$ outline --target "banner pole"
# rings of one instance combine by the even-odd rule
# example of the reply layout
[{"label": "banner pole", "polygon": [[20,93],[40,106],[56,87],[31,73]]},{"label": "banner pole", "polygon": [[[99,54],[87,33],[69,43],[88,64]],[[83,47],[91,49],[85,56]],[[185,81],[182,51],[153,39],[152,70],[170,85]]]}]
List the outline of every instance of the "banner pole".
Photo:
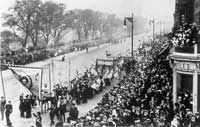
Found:
[{"label": "banner pole", "polygon": [[55,78],[54,69],[54,65],[53,56],[52,58],[52,70],[54,83],[55,85]]},{"label": "banner pole", "polygon": [[70,57],[69,59],[69,87],[70,85],[70,77],[71,75],[70,72],[71,74],[70,69],[70,63],[71,65],[70,61]]},{"label": "banner pole", "polygon": [[51,68],[50,70],[50,63],[49,65],[49,82],[50,94],[50,98],[51,96],[51,70],[50,72]]},{"label": "banner pole", "polygon": [[5,90],[3,77],[2,71],[1,69],[1,74],[2,84],[3,94],[6,99],[6,97]]},{"label": "banner pole", "polygon": [[41,93],[43,80],[43,69],[41,69],[41,82],[39,92],[39,97],[41,100]]}]

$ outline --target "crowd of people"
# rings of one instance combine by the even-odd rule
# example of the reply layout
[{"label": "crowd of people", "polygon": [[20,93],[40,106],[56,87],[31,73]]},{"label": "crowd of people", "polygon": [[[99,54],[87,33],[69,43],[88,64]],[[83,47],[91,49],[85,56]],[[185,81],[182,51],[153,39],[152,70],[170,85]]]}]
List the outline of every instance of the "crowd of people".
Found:
[{"label": "crowd of people", "polygon": [[22,49],[21,50],[15,51],[11,51],[5,54],[0,54],[2,55],[1,58],[1,63],[4,64],[9,64],[20,65],[24,65],[28,63],[42,60],[47,59],[50,53],[51,52],[49,52],[46,50],[42,50],[30,51]]},{"label": "crowd of people", "polygon": [[127,59],[124,63],[122,67],[122,73],[124,70],[126,75],[123,76],[118,84],[114,85],[110,91],[104,95],[102,99],[97,105],[94,109],[90,110],[86,116],[78,118],[74,123],[74,121],[64,126],[94,126],[98,127],[105,126],[124,126],[147,127],[152,127],[156,126],[163,127],[169,126],[174,127],[198,127],[200,124],[200,117],[199,113],[192,113],[191,103],[191,94],[184,92],[179,94],[179,101],[174,105],[172,101],[172,69],[170,68],[169,61],[166,54],[159,54],[161,47],[159,48],[159,44],[153,44],[151,50],[143,52],[143,54],[138,55],[143,58],[138,61],[131,61]]},{"label": "crowd of people", "polygon": [[36,106],[37,105],[36,102],[36,97],[32,95],[26,95],[25,97],[23,93],[22,93],[19,98],[20,104],[19,103],[20,116],[23,117],[27,118],[31,118],[32,114],[32,107]]},{"label": "crowd of people", "polygon": [[[86,126],[105,127],[110,126],[114,127],[119,126],[144,127],[156,127],[154,126],[163,127],[200,127],[200,113],[192,113],[192,94],[186,91],[180,91],[178,94],[178,101],[174,104],[172,100],[173,95],[172,94],[173,87],[172,71],[169,61],[167,58],[167,54],[160,53],[162,46],[162,42],[151,44],[151,48],[142,48],[142,51],[135,55],[135,59],[129,58],[124,58],[122,65],[114,69],[112,68],[101,67],[95,70],[94,66],[88,69],[82,76],[78,74],[76,78],[71,81],[71,87],[63,87],[59,85],[54,85],[54,95],[52,101],[51,99],[52,104],[49,115],[51,121],[51,125],[54,125],[54,120],[55,116],[61,119],[63,127],[70,127],[76,126],[81,127]],[[106,86],[111,84],[113,77],[117,78],[118,76],[119,80],[118,83],[113,85],[111,89],[103,96],[100,102],[98,102],[96,107],[88,112],[85,116],[79,118],[79,112],[75,105],[76,103],[77,105],[88,102],[86,101],[94,96],[94,95],[103,90]],[[34,105],[34,98],[27,96],[24,100],[23,95],[20,98],[20,105],[24,103],[28,103],[28,105]],[[25,112],[27,118],[30,117],[30,109],[22,110],[20,109],[22,118]],[[41,114],[33,114],[41,124]],[[65,113],[69,111],[69,117],[65,119]],[[115,77],[115,73],[119,75]]]},{"label": "crowd of people", "polygon": [[173,33],[170,34],[170,40],[171,44],[175,46],[176,47],[192,46],[193,46],[193,45],[198,43],[198,39],[200,38],[199,33],[199,28],[198,26],[193,24],[186,23],[182,25],[176,28],[175,27]]},{"label": "crowd of people", "polygon": [[[76,44],[72,43],[72,44],[68,46],[62,45],[54,46],[51,48],[33,49],[32,47],[28,48],[24,48],[14,51],[9,51],[2,53],[1,54],[1,60],[0,62],[3,64],[22,65],[24,65],[33,62],[44,60],[51,57],[55,57],[56,56],[65,54],[71,52],[83,50],[88,49],[88,47],[99,46],[99,44],[108,43],[108,41],[105,41],[95,40],[94,43],[74,43]],[[2,70],[7,69],[6,67],[1,65]]]},{"label": "crowd of people", "polygon": [[[81,74],[80,75],[77,71],[76,79],[75,77],[70,83],[72,85],[67,87],[56,84],[53,88],[53,92],[52,96],[49,96],[48,89],[46,91],[47,85],[45,85],[41,92],[42,98],[40,101],[42,114],[43,112],[43,107],[45,112],[49,109],[50,111],[49,116],[51,121],[50,125],[54,125],[55,124],[54,120],[55,116],[61,121],[64,122],[68,122],[71,120],[76,120],[78,117],[78,110],[75,106],[75,104],[79,105],[82,104],[87,103],[88,99],[92,99],[95,95],[101,92],[106,86],[110,86],[113,79],[114,78],[118,78],[119,76],[119,70],[117,66],[116,66],[114,70],[113,67],[108,67],[102,66],[97,69],[99,70],[95,70],[95,67],[92,65],[91,67],[86,69],[85,73]],[[34,106],[35,98],[34,98],[30,96],[25,97],[28,99],[21,99],[24,95],[20,95],[20,110],[22,118],[24,116],[24,112],[26,112],[26,117],[29,118],[31,117],[29,113],[31,113],[31,107]],[[67,119],[65,118],[66,112],[69,112],[69,116]],[[23,109],[26,107],[27,110]]]}]

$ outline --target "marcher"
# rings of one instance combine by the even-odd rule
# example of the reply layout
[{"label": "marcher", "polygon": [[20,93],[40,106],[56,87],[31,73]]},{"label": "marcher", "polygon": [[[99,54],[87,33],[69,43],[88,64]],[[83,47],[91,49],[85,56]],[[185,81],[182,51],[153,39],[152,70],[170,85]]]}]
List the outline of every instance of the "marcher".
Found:
[{"label": "marcher", "polygon": [[77,88],[76,87],[76,92],[75,96],[76,100],[76,104],[79,105],[81,104],[81,92],[79,84]]},{"label": "marcher", "polygon": [[0,101],[0,105],[1,115],[1,119],[3,122],[4,118],[4,114],[6,101],[5,97],[2,96]]},{"label": "marcher", "polygon": [[25,100],[23,99],[21,100],[20,101],[19,109],[20,111],[20,116],[23,117],[24,117],[25,109]]},{"label": "marcher", "polygon": [[33,113],[33,114],[36,118],[36,127],[42,127],[42,120],[41,113],[39,112],[36,113],[38,114]]},{"label": "marcher", "polygon": [[69,113],[68,122],[70,123],[71,120],[75,121],[76,120],[77,120],[79,113],[78,109],[77,108],[76,106],[75,108],[75,104],[72,104],[72,108],[71,106]]},{"label": "marcher", "polygon": [[88,97],[87,92],[86,86],[83,86],[81,92],[81,98],[82,102],[81,100],[82,104],[87,103],[87,95]]},{"label": "marcher", "polygon": [[10,120],[10,115],[13,111],[13,107],[10,100],[9,102],[8,100],[8,104],[5,105],[5,110],[6,122],[8,126],[11,126],[12,124]]},{"label": "marcher", "polygon": [[26,118],[31,118],[31,113],[32,109],[30,99],[28,97],[26,100],[25,98],[25,102],[26,112]]},{"label": "marcher", "polygon": [[66,109],[66,105],[63,101],[62,99],[61,102],[59,106],[59,109],[61,117],[63,122],[65,122],[65,114],[67,110]]},{"label": "marcher", "polygon": [[53,105],[51,109],[50,107],[49,117],[50,115],[50,122],[51,120],[50,126],[54,125],[55,121],[54,123],[54,118],[56,114],[56,107],[54,106]]}]

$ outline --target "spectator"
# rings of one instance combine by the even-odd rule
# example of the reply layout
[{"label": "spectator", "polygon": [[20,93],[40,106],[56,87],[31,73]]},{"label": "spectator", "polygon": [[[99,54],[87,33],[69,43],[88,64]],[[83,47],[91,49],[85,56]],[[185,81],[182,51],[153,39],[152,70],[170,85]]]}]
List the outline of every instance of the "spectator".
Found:
[{"label": "spectator", "polygon": [[6,122],[8,126],[11,126],[12,124],[10,119],[10,115],[13,111],[13,107],[12,106],[11,101],[8,101],[8,104],[5,105],[5,110]]},{"label": "spectator", "polygon": [[38,114],[33,113],[33,114],[36,118],[36,127],[42,127],[42,120],[41,113],[39,112],[36,113]]},{"label": "spectator", "polygon": [[68,121],[70,124],[71,119],[72,121],[76,121],[78,117],[79,113],[78,109],[77,108],[76,106],[75,108],[75,104],[72,104],[72,108],[71,106],[69,113]]},{"label": "spectator", "polygon": [[3,122],[4,118],[4,113],[5,109],[6,101],[5,97],[2,96],[0,101],[0,105],[1,115],[1,119]]}]

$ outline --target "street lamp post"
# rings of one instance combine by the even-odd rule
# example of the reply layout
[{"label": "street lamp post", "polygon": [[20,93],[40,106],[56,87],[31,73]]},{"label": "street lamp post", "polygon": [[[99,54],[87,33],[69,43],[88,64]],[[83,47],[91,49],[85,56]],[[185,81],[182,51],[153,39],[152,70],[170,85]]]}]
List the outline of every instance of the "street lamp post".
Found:
[{"label": "street lamp post", "polygon": [[159,38],[161,42],[161,28],[162,22],[160,21],[158,22],[159,28]]},{"label": "street lamp post", "polygon": [[131,17],[125,17],[124,20],[124,25],[126,25],[126,20],[128,20],[131,24],[131,57],[133,60],[133,12]]},{"label": "street lamp post", "polygon": [[155,19],[154,19],[150,21],[150,24],[153,24],[153,43],[155,40]]}]

